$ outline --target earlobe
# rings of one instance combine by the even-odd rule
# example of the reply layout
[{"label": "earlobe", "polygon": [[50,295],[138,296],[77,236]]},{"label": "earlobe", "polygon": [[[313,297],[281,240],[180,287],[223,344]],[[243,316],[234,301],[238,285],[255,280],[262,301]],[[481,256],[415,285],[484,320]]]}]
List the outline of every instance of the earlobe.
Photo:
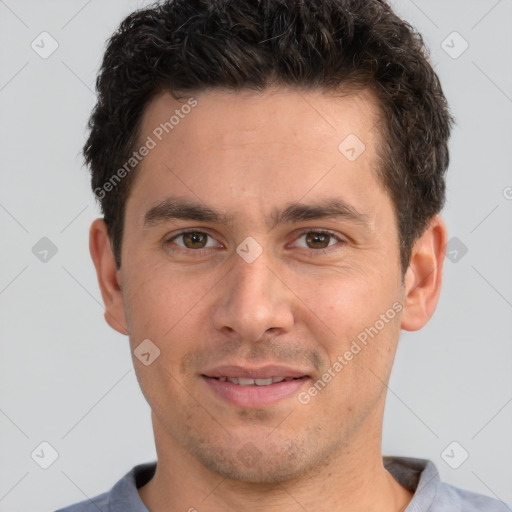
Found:
[{"label": "earlobe", "polygon": [[105,307],[105,311],[104,316],[107,323],[115,330],[122,334],[128,335],[127,325],[125,316],[123,299],[121,287],[121,274],[116,265],[114,255],[111,246],[106,225],[102,218],[97,218],[91,225],[89,233],[89,246],[90,252],[96,271],[97,277]]},{"label": "earlobe", "polygon": [[401,329],[412,331],[421,329],[426,324],[433,314],[437,305],[441,289],[443,264],[447,239],[447,233],[445,224],[441,217],[436,214],[430,221],[426,229],[419,239],[417,239],[412,249],[411,260],[404,279],[403,313],[401,323]]}]

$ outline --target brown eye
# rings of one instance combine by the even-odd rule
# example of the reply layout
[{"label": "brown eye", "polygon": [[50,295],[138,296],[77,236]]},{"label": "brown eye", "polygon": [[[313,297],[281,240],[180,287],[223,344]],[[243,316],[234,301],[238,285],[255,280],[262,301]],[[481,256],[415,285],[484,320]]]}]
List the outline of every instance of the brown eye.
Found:
[{"label": "brown eye", "polygon": [[208,236],[206,233],[198,232],[187,232],[189,233],[182,234],[183,240],[186,247],[194,249],[197,248],[203,248],[206,244]]},{"label": "brown eye", "polygon": [[306,242],[310,248],[321,249],[326,248],[329,244],[329,242],[332,237],[333,236],[325,233],[319,233],[314,232],[306,234]]},{"label": "brown eye", "polygon": [[186,249],[192,249],[199,250],[212,248],[218,246],[215,240],[208,233],[199,231],[186,231],[173,236],[166,241],[167,245],[176,245],[181,248]]},{"label": "brown eye", "polygon": [[325,231],[313,231],[304,231],[296,240],[297,246],[306,249],[326,249],[334,245],[338,242],[344,243],[342,239],[332,233]]}]

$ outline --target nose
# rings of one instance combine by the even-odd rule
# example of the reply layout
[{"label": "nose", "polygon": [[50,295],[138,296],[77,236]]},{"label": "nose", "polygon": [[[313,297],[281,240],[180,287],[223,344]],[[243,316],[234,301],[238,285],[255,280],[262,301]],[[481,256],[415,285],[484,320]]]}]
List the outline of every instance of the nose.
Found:
[{"label": "nose", "polygon": [[294,319],[293,312],[293,293],[285,283],[284,275],[281,275],[276,264],[271,268],[272,263],[264,251],[256,260],[249,263],[236,254],[234,263],[230,271],[218,286],[217,293],[218,300],[212,310],[214,328],[227,333],[236,333],[238,338],[247,341],[255,342],[261,339],[267,331],[275,330],[275,334],[288,331],[292,328]]}]

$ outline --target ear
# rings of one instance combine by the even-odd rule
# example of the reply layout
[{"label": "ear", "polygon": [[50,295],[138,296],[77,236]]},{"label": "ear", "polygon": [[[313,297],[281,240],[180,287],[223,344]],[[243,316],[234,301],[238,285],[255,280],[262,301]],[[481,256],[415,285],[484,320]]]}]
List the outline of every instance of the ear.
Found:
[{"label": "ear", "polygon": [[89,235],[89,245],[90,253],[96,269],[97,277],[105,307],[105,311],[104,316],[107,323],[115,330],[122,334],[128,335],[127,325],[125,316],[123,298],[121,288],[121,272],[117,269],[113,252],[111,246],[106,225],[102,218],[98,218],[91,224]]},{"label": "ear", "polygon": [[405,274],[404,287],[403,312],[401,322],[401,328],[410,331],[420,330],[426,324],[433,314],[437,305],[441,289],[443,264],[447,239],[447,232],[445,222],[437,215],[432,218],[423,234],[415,242],[412,251],[410,264]]}]

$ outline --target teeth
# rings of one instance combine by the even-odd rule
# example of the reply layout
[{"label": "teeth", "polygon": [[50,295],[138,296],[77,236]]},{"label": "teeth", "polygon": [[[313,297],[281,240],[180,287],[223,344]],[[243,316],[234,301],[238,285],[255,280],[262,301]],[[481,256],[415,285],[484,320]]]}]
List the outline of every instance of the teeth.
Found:
[{"label": "teeth", "polygon": [[269,385],[273,383],[273,382],[272,378],[269,378],[265,379],[254,379],[255,384],[259,386]]},{"label": "teeth", "polygon": [[[236,380],[238,381],[237,383],[242,386],[254,385],[255,383],[254,379],[248,378],[243,378],[241,377]],[[229,380],[231,380],[230,378]]]},{"label": "teeth", "polygon": [[289,377],[288,378],[282,377],[275,377],[262,379],[242,378],[244,377],[234,378],[220,377],[216,379],[224,382],[226,381],[243,386],[249,386],[253,385],[262,386],[270,385],[270,384],[293,380],[293,378]]}]

